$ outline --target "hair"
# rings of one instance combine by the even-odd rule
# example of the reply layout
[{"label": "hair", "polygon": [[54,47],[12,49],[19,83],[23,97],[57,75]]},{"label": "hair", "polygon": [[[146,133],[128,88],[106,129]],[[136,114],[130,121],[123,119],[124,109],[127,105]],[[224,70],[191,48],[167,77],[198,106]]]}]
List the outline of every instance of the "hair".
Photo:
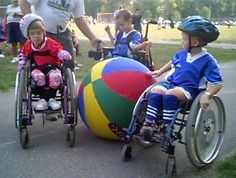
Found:
[{"label": "hair", "polygon": [[43,31],[45,34],[45,28],[42,21],[40,20],[36,20],[34,21],[29,25],[28,32],[29,34],[29,30],[34,30],[39,29]]},{"label": "hair", "polygon": [[123,21],[130,21],[128,20],[132,19],[132,13],[130,11],[123,9],[119,11],[116,17],[116,20],[121,18],[125,20]]}]

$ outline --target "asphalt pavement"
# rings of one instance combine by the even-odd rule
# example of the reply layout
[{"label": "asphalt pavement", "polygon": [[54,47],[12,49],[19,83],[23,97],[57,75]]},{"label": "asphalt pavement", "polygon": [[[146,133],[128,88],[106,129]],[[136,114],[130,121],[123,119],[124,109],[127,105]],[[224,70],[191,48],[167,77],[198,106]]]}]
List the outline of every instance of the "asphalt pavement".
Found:
[{"label": "asphalt pavement", "polygon": [[[19,133],[14,124],[14,92],[0,93],[0,178],[66,178],[155,178],[164,176],[166,159],[166,154],[162,153],[158,145],[149,149],[145,149],[137,145],[133,146],[133,159],[129,162],[122,162],[120,152],[120,142],[106,140],[94,137],[79,118],[79,122],[76,128],[76,134],[77,134],[75,147],[71,148],[67,146],[65,139],[66,127],[63,123],[62,119],[55,122],[46,121],[44,126],[40,115],[34,120],[33,125],[29,127],[30,143],[28,149],[22,149],[19,140]],[[227,119],[225,139],[222,149],[216,161],[218,161],[234,150],[236,149],[236,141],[235,137],[236,133],[236,79],[236,61],[221,65],[224,81],[224,87],[219,94],[223,101],[225,106]],[[194,175],[200,172],[194,167],[193,167],[187,158],[184,145],[176,144],[177,171],[178,177],[188,174]]]}]

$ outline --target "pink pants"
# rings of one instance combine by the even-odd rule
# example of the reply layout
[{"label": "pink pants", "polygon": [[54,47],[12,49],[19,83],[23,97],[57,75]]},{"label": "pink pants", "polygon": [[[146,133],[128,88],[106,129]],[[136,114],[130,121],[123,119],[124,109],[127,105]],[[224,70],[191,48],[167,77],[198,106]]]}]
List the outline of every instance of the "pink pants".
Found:
[{"label": "pink pants", "polygon": [[[62,76],[61,71],[57,69],[52,69],[54,70],[49,71],[47,75],[49,80],[48,79],[49,83],[49,87],[55,89],[59,87],[59,86],[62,82]],[[46,78],[44,73],[38,69],[34,69],[36,70],[33,70],[31,74],[34,82],[35,82],[36,86],[44,86],[46,83]]]}]

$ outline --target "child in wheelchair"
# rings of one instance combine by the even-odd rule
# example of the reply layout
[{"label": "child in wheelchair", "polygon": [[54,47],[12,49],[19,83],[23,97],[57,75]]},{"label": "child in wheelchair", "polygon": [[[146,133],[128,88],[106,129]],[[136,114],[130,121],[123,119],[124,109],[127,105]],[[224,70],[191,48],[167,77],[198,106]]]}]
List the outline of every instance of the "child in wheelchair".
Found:
[{"label": "child in wheelchair", "polygon": [[59,87],[62,82],[62,73],[60,69],[61,64],[66,61],[71,60],[71,55],[67,51],[63,50],[62,46],[57,42],[45,36],[46,32],[44,27],[43,20],[41,17],[34,14],[26,14],[20,22],[20,28],[22,33],[28,40],[25,44],[19,56],[18,55],[19,61],[17,68],[18,72],[19,71],[26,68],[27,60],[30,60],[31,76],[33,83],[35,87],[35,91],[39,96],[40,100],[36,103],[35,108],[36,111],[41,111],[46,110],[49,108],[52,110],[57,110],[61,108],[61,103],[55,99],[57,91]]},{"label": "child in wheelchair", "polygon": [[133,58],[133,53],[139,50],[145,49],[149,47],[151,47],[152,43],[150,41],[146,41],[142,43],[142,40],[141,33],[134,29],[133,30],[132,23],[132,14],[128,10],[122,9],[124,10],[120,10],[116,17],[115,21],[119,24],[119,30],[115,36],[114,38],[112,34],[111,35],[110,27],[106,26],[105,30],[107,33],[111,41],[115,48],[106,56],[106,58],[110,58],[120,56],[124,57]]},{"label": "child in wheelchair", "polygon": [[[139,133],[146,139],[150,139],[155,131],[157,122],[158,124],[161,119],[161,127],[159,133],[162,145],[166,142],[166,135],[175,113],[177,109],[194,100],[197,95],[202,91],[204,91],[200,100],[200,105],[202,109],[206,109],[209,104],[211,97],[221,89],[222,85],[222,79],[220,71],[218,67],[216,59],[202,47],[215,40],[219,37],[219,30],[208,20],[199,16],[190,16],[183,20],[178,28],[182,33],[182,37],[183,49],[177,52],[172,58],[170,62],[169,62],[160,69],[147,74],[153,77],[157,77],[160,76],[166,72],[169,71],[166,77],[167,80],[158,84],[157,86],[153,88],[148,99],[145,121]],[[209,87],[206,86],[207,82],[209,83]]]}]

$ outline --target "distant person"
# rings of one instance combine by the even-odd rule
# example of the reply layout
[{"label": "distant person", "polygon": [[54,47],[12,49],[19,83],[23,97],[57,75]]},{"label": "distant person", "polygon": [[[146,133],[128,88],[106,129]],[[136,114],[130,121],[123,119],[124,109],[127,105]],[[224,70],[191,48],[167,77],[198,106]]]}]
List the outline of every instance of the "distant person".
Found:
[{"label": "distant person", "polygon": [[17,62],[18,58],[17,59],[18,51],[18,43],[20,44],[20,48],[22,48],[26,40],[20,31],[19,24],[20,21],[23,16],[23,14],[18,3],[18,0],[11,0],[12,4],[8,5],[7,8],[6,12],[7,36],[7,40],[11,45],[12,55],[13,57],[11,61],[12,63]]},{"label": "distant person", "polygon": [[114,38],[112,35],[109,26],[106,26],[105,30],[109,36],[112,43],[115,47],[110,54],[108,54],[107,58],[115,57],[120,56],[124,57],[133,58],[133,52],[143,49],[152,45],[150,41],[148,41],[141,43],[141,34],[137,30],[133,29],[132,24],[132,15],[130,11],[122,9],[124,10],[120,10],[116,17],[116,21],[119,25],[119,30],[116,34]]},{"label": "distant person", "polygon": [[[61,1],[43,0],[19,0],[21,8],[24,14],[31,13],[30,5],[34,5],[35,11],[37,15],[41,16],[44,20],[47,36],[54,39],[59,41],[62,45],[64,49],[68,51],[72,56],[72,60],[65,64],[73,70],[75,66],[75,58],[74,53],[73,44],[70,32],[67,26],[71,16],[72,15],[74,19],[76,25],[82,32],[91,42],[93,47],[96,48],[98,44],[98,39],[90,29],[87,23],[84,18],[85,12],[84,4],[84,0],[69,0],[71,1],[65,0]],[[60,35],[57,34],[60,33]]]},{"label": "distant person", "polygon": [[132,17],[132,21],[134,25],[134,29],[138,31],[142,34],[142,24],[141,26],[142,15],[140,14],[140,10],[138,9],[136,9],[135,12]]}]

